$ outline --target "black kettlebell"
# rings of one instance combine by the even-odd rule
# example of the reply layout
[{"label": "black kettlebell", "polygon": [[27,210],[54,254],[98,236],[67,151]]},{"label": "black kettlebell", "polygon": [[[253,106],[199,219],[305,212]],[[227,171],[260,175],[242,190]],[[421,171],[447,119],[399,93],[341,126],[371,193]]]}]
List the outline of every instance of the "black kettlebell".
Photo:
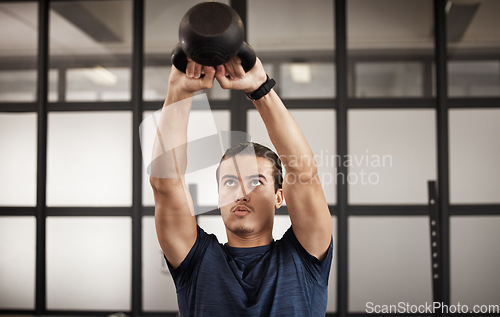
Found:
[{"label": "black kettlebell", "polygon": [[244,28],[242,20],[236,12],[229,6],[218,2],[205,2],[196,5],[189,10],[183,17],[180,23],[179,30],[179,42],[172,52],[171,60],[174,66],[179,70],[185,73],[187,64],[187,56],[199,64],[207,66],[215,66],[224,64],[230,60],[235,56],[239,56],[242,62],[243,69],[247,72],[255,66],[256,56],[254,50],[244,40]]}]

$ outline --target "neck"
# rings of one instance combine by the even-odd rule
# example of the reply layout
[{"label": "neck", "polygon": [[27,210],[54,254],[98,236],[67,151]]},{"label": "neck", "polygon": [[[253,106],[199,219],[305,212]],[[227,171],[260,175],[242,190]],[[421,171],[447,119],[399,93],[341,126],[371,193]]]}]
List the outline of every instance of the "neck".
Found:
[{"label": "neck", "polygon": [[273,239],[272,235],[272,231],[269,231],[256,234],[254,233],[237,233],[230,231],[226,228],[226,232],[228,240],[228,245],[232,247],[246,248],[262,246],[271,243]]}]

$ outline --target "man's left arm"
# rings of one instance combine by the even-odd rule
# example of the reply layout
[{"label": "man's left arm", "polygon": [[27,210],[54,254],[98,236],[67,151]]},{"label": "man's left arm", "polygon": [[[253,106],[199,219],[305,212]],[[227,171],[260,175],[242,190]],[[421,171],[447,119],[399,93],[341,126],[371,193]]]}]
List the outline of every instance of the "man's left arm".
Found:
[{"label": "man's left arm", "polygon": [[[305,137],[300,128],[273,88],[268,94],[258,100],[253,101],[264,122],[271,140],[276,149],[286,171],[283,184],[283,192],[295,235],[306,251],[320,260],[325,259],[332,237],[332,220],[322,188],[313,154]],[[216,77],[223,88],[240,89],[248,93],[253,92],[266,81],[266,74],[259,59],[251,71],[245,74],[239,64],[233,61],[225,67],[218,67]],[[232,79],[226,78],[227,73]]]}]

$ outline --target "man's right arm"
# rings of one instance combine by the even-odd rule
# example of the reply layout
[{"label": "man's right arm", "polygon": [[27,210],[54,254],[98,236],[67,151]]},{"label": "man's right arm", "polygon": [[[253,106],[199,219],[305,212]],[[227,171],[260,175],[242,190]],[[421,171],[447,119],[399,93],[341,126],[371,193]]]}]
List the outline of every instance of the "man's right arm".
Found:
[{"label": "man's right arm", "polygon": [[[153,149],[153,160],[151,164],[151,173],[150,182],[153,189],[155,204],[155,220],[157,235],[160,246],[171,266],[177,268],[187,255],[194,244],[197,236],[196,223],[193,210],[193,203],[185,182],[184,176],[187,164],[186,150],[187,136],[187,126],[193,93],[199,90],[212,88],[215,71],[212,67],[203,67],[190,61],[186,70],[186,74],[180,72],[173,66],[169,80],[169,88],[162,112]],[[201,77],[202,70],[205,76]]]}]

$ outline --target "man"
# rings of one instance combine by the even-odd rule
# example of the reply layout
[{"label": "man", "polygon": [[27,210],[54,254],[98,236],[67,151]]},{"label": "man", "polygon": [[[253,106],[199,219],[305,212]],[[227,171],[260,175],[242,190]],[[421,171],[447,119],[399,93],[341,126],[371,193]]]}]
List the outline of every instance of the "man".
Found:
[{"label": "man", "polygon": [[[325,316],[327,300],[327,285],[332,257],[332,219],[322,190],[312,152],[302,132],[274,90],[269,90],[270,82],[259,59],[247,74],[237,57],[224,65],[206,68],[189,60],[185,75],[172,66],[167,97],[163,109],[153,157],[160,157],[165,149],[173,149],[152,167],[151,183],[155,198],[155,219],[158,238],[176,286],[181,316]],[[193,211],[193,204],[183,177],[186,167],[186,132],[191,98],[194,92],[212,87],[215,78],[224,89],[242,90],[254,98],[253,103],[259,112],[286,171],[281,184],[281,166],[278,157],[267,148],[253,143],[241,144],[225,153],[217,170],[219,193],[219,206],[226,230],[228,241],[226,245],[219,244],[215,236],[207,234],[197,226]],[[280,240],[273,241],[272,233],[274,214],[285,199],[292,225]]]}]

